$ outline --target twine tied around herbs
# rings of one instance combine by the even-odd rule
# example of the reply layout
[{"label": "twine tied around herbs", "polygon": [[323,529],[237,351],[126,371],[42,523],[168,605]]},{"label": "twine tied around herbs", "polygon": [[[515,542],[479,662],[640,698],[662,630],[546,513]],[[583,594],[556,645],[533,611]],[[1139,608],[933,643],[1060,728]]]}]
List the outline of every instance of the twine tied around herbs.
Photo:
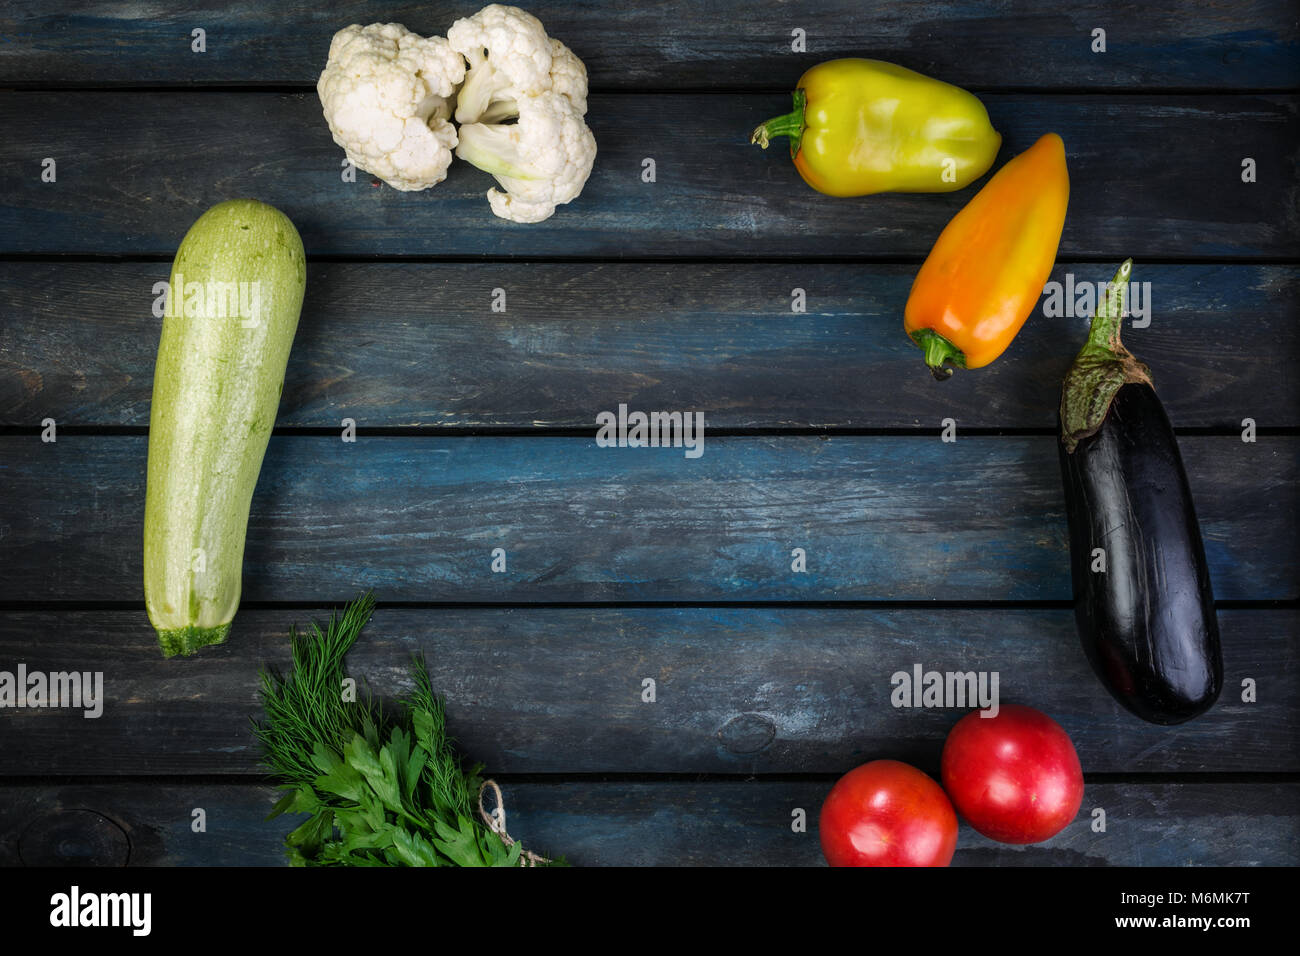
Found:
[{"label": "twine tied around herbs", "polygon": [[[489,779],[482,782],[478,796],[478,811],[484,823],[490,831],[498,835],[507,849],[517,843],[506,831],[506,815],[501,787],[493,780]],[[536,866],[551,863],[549,859],[521,847],[520,866]],[[490,790],[492,795],[493,808],[490,812],[485,808],[484,795]]]}]

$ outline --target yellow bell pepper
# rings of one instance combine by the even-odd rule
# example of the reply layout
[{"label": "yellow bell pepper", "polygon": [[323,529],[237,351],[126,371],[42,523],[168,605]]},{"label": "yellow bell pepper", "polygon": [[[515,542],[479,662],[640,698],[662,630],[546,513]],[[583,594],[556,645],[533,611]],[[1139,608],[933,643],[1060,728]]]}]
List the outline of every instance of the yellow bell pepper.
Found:
[{"label": "yellow bell pepper", "polygon": [[983,175],[994,162],[1002,137],[992,128],[985,107],[975,96],[959,88],[890,63],[870,59],[848,58],[825,62],[808,70],[799,80],[792,112],[765,122],[754,130],[750,141],[766,149],[772,137],[788,136],[793,160],[801,176],[816,190],[834,196],[859,196],[882,192],[947,192],[963,188]]},{"label": "yellow bell pepper", "polygon": [[953,367],[978,368],[993,362],[1009,345],[1037,304],[1055,261],[1070,195],[1064,143],[1058,135],[1050,132],[999,170],[943,230],[915,279],[905,309],[904,328],[925,353],[925,360],[938,380],[951,376]]}]

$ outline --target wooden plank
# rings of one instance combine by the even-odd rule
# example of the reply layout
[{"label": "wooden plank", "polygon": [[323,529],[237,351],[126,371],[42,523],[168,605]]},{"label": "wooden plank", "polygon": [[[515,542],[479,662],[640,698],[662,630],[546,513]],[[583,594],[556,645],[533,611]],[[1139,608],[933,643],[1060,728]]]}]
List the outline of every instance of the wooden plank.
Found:
[{"label": "wooden plank", "polygon": [[[1068,600],[1071,592],[1056,438],[941,438],[933,437],[706,437],[702,457],[691,459],[679,448],[602,448],[588,438],[388,437],[279,436],[272,438],[254,499],[245,559],[245,600],[337,602],[374,586],[385,600],[518,602],[881,600]],[[23,505],[5,519],[0,600],[139,600],[146,441],[142,436],[65,436],[54,443],[13,435],[0,437],[6,499]],[[1204,535],[1216,597],[1222,600],[1283,600],[1296,598],[1300,510],[1294,491],[1300,459],[1300,439],[1270,436],[1250,445],[1235,438],[1185,436],[1181,444]],[[507,572],[491,573],[491,551],[507,550]],[[793,548],[807,552],[807,572],[791,572]]]},{"label": "wooden plank", "polygon": [[[794,81],[808,65],[837,56],[869,56],[898,62],[960,84],[1006,87],[1293,88],[1300,84],[1300,45],[1293,8],[1281,0],[1237,0],[1231,3],[1124,6],[1091,0],[1048,11],[1029,0],[996,3],[948,2],[868,5],[842,0],[794,5],[773,0],[749,0],[739,16],[733,5],[670,0],[646,6],[536,0],[528,5],[552,34],[570,44],[587,63],[593,85],[598,89],[689,88],[766,88]],[[111,84],[312,84],[325,62],[332,33],[348,23],[400,22],[423,34],[444,34],[454,19],[474,9],[464,4],[355,2],[332,5],[232,3],[201,12],[151,6],[147,12],[113,3],[24,0],[8,4],[0,61],[0,85]],[[191,52],[191,30],[206,28],[206,53]],[[805,30],[807,54],[791,53],[791,30]],[[1106,53],[1092,52],[1094,28],[1107,30]]]},{"label": "wooden plank", "polygon": [[[789,106],[782,95],[750,95],[596,95],[588,117],[601,151],[583,195],[544,223],[524,227],[492,217],[483,195],[492,180],[463,162],[454,165],[447,181],[428,194],[403,194],[362,175],[355,184],[340,181],[341,150],[333,143],[314,94],[13,92],[0,95],[0,178],[7,191],[0,213],[0,253],[80,253],[172,256],[183,234],[204,209],[223,199],[250,194],[282,208],[299,226],[309,255],[577,257],[684,256],[924,256],[943,227],[972,194],[882,195],[852,201],[819,195],[805,185],[781,150],[760,151],[747,142],[754,123]],[[1121,261],[1125,257],[1300,257],[1300,171],[1291,159],[1300,131],[1296,96],[1076,96],[1013,94],[986,97],[991,116],[1004,135],[1002,160],[1026,148],[1048,129],[1060,132],[1068,146],[1074,199],[1062,239],[1061,256]],[[1241,182],[1241,157],[1257,160],[1258,182]],[[41,159],[57,159],[58,181],[43,183]],[[642,160],[656,158],[657,182],[642,182]]]},{"label": "wooden plank", "polygon": [[[1086,318],[1035,314],[1005,357],[986,369],[935,385],[899,326],[915,267],[906,265],[762,264],[312,263],[307,296],[277,422],[281,426],[337,427],[348,416],[360,426],[592,427],[598,409],[703,409],[710,428],[796,427],[933,428],[946,416],[966,427],[1053,429],[1062,377],[1083,337]],[[160,320],[151,315],[153,285],[167,278],[169,266],[158,262],[0,262],[0,300],[8,304],[0,334],[0,424],[35,427],[48,416],[62,425],[146,426]],[[1136,281],[1150,283],[1151,312],[1124,333],[1129,346],[1154,368],[1163,401],[1176,426],[1238,429],[1247,416],[1263,427],[1300,425],[1300,380],[1288,372],[1300,359],[1300,330],[1293,305],[1300,296],[1300,269],[1283,265],[1139,265]],[[1106,282],[1111,266],[1061,262],[1050,280],[1061,285]],[[807,314],[791,314],[793,288],[805,289]],[[493,288],[506,289],[507,312],[490,311]]]},{"label": "wooden plank", "polygon": [[[838,773],[870,758],[904,759],[936,772],[943,740],[964,709],[893,707],[894,674],[914,670],[997,672],[999,702],[1031,704],[1049,712],[1071,733],[1087,772],[1300,771],[1300,673],[1300,611],[1220,611],[1225,658],[1225,692],[1212,712],[1181,727],[1158,727],[1133,718],[1111,699],[1087,666],[1069,610],[748,608],[381,609],[348,662],[359,682],[383,697],[398,697],[409,688],[408,662],[416,651],[425,655],[435,687],[447,695],[451,730],[467,753],[494,773]],[[105,701],[99,718],[71,709],[0,710],[0,776],[256,773],[258,758],[247,720],[260,712],[258,669],[286,665],[288,628],[328,616],[324,611],[243,609],[227,643],[187,660],[162,660],[142,611],[9,611],[0,616],[0,661],[6,670],[103,672]],[[1258,703],[1241,702],[1242,681],[1256,680]],[[654,703],[641,701],[645,678],[656,681]]]},{"label": "wooden plank", "polygon": [[[824,866],[817,834],[817,813],[830,782],[576,783],[506,783],[505,792],[510,833],[531,848],[563,856],[577,866]],[[282,838],[294,818],[264,819],[277,794],[268,786],[209,783],[155,785],[135,782],[120,784],[7,786],[0,790],[0,865],[283,865]],[[1300,783],[1129,784],[1092,783],[1086,788],[1083,813],[1061,833],[1045,843],[1022,847],[994,844],[962,823],[953,866],[1292,866],[1300,849]],[[808,832],[792,833],[792,812],[798,808],[807,812]],[[205,809],[207,832],[193,833],[191,813],[196,806]],[[1092,809],[1106,810],[1106,832],[1091,831]]]}]

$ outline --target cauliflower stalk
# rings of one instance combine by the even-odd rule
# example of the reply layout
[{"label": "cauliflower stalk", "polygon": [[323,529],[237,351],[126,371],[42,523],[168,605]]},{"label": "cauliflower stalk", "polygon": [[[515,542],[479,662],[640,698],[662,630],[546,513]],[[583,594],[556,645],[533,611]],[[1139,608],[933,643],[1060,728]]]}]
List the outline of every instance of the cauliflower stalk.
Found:
[{"label": "cauliflower stalk", "polygon": [[[594,163],[596,143],[584,120],[588,87],[585,65],[561,42],[549,37],[539,19],[516,7],[493,4],[452,24],[447,38],[423,38],[396,24],[351,25],[334,36],[328,64],[317,85],[333,137],[354,164],[402,190],[424,189],[444,180],[452,154],[495,176],[499,187],[486,193],[493,213],[502,218],[529,223],[542,221],[581,193]],[[458,131],[451,122],[453,100]]]},{"label": "cauliflower stalk", "polygon": [[398,190],[424,190],[444,180],[459,138],[450,118],[450,101],[465,74],[464,59],[441,37],[423,38],[399,24],[374,24],[364,27],[354,24],[338,32],[332,40],[328,62],[318,81],[317,89],[332,136],[355,166],[374,174]]}]

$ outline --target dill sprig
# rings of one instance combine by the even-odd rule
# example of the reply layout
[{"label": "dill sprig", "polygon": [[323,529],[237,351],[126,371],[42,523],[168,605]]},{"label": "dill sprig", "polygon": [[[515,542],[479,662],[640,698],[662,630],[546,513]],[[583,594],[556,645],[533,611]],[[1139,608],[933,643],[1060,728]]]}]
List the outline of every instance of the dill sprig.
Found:
[{"label": "dill sprig", "polygon": [[285,838],[290,862],[296,865],[374,866],[513,866],[521,864],[521,845],[507,842],[475,813],[481,766],[465,767],[446,731],[444,700],[435,693],[422,658],[412,660],[413,688],[395,714],[386,716],[379,702],[369,695],[362,701],[344,700],[345,658],[374,611],[374,598],[368,593],[349,604],[341,615],[332,614],[324,631],[314,623],[307,634],[291,629],[292,671],[285,675],[266,669],[260,677],[265,720],[253,722],[265,765],[286,793],[270,814],[307,813],[309,818]]},{"label": "dill sprig", "polygon": [[310,756],[318,742],[340,753],[355,734],[363,732],[367,718],[382,720],[382,714],[369,696],[364,707],[343,701],[342,687],[346,674],[344,659],[373,613],[375,602],[369,591],[348,605],[341,617],[332,612],[325,632],[313,621],[307,634],[300,633],[295,624],[290,631],[292,671],[286,676],[269,669],[261,673],[261,694],[267,721],[254,724],[254,731],[262,745],[265,764],[286,784],[310,784],[319,774]]}]

